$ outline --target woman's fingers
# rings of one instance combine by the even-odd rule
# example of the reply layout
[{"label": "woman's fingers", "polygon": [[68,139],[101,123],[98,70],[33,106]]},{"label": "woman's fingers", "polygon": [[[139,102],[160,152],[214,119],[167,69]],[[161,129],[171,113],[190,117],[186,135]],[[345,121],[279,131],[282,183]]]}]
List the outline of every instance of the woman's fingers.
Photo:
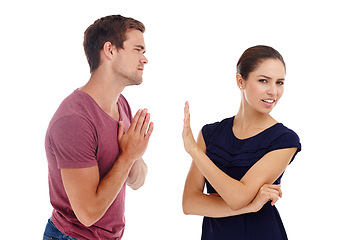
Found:
[{"label": "woman's fingers", "polygon": [[280,185],[268,184],[264,184],[261,188],[260,190],[263,195],[264,193],[264,197],[265,197],[271,201],[271,205],[274,206],[275,204],[282,196],[281,186]]},{"label": "woman's fingers", "polygon": [[188,101],[186,101],[184,109],[184,128],[187,127],[189,127],[190,123],[190,118],[189,105]]},{"label": "woman's fingers", "polygon": [[[189,109],[189,105],[187,101],[186,101],[184,109],[184,129],[183,129],[185,136],[187,132],[190,127],[190,119],[189,121],[190,116]],[[184,135],[183,137],[185,137]]]},{"label": "woman's fingers", "polygon": [[196,143],[194,138],[192,132],[190,124],[190,118],[189,103],[187,102],[185,103],[184,112],[184,122],[183,131],[182,135],[185,149],[187,152],[191,154],[190,152],[196,147]]}]

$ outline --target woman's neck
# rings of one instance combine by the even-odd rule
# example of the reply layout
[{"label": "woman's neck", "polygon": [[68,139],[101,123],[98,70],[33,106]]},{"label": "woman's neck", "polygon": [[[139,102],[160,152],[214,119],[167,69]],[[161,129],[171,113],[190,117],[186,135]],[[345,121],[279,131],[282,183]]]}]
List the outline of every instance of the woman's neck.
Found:
[{"label": "woman's neck", "polygon": [[247,101],[242,101],[239,110],[234,119],[233,128],[234,134],[239,138],[246,138],[255,135],[260,132],[264,130],[277,123],[278,122],[269,115],[271,114],[265,114],[258,111],[248,105],[243,103]]}]

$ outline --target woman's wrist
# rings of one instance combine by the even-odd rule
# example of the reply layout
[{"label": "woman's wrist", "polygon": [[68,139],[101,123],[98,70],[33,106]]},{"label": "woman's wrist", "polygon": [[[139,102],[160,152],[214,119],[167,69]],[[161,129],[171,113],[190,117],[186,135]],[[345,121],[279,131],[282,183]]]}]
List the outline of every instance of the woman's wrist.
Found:
[{"label": "woman's wrist", "polygon": [[188,152],[191,156],[193,159],[197,159],[202,155],[200,154],[204,154],[204,152],[200,150],[200,149],[197,145],[196,143],[195,145],[190,148]]}]

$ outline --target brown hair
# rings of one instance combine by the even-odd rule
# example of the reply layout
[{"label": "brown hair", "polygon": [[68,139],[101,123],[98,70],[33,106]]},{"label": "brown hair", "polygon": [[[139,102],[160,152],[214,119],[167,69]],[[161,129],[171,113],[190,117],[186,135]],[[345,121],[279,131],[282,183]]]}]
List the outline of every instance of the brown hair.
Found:
[{"label": "brown hair", "polygon": [[126,31],[131,28],[136,29],[144,33],[145,31],[145,26],[140,21],[130,18],[124,17],[120,15],[110,15],[96,20],[93,24],[88,27],[84,33],[84,40],[83,44],[85,53],[90,67],[90,72],[92,72],[98,68],[100,63],[100,52],[106,42],[110,42],[118,48],[123,48],[123,43],[126,39]]},{"label": "brown hair", "polygon": [[245,51],[240,58],[237,64],[237,73],[241,74],[243,79],[246,80],[248,77],[249,73],[250,73],[256,69],[261,62],[267,59],[278,59],[283,63],[285,68],[286,68],[286,66],[282,56],[281,55],[278,51],[271,47],[262,45],[256,45],[258,46],[251,47],[246,50]]}]

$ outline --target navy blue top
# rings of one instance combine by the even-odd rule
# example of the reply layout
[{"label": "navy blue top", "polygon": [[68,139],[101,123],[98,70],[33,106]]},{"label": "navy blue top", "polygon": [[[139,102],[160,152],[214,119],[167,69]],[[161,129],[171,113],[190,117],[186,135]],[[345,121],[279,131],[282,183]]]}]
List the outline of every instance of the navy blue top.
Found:
[{"label": "navy blue top", "polygon": [[[244,139],[238,139],[232,131],[234,116],[215,123],[206,125],[202,128],[202,132],[206,146],[206,155],[213,161],[216,166],[232,178],[239,180],[243,177],[250,168],[267,153],[279,149],[291,148],[295,147],[298,149],[291,160],[291,163],[295,156],[301,149],[299,138],[295,132],[287,128],[282,123],[277,123],[254,136]],[[275,240],[287,239],[286,233],[277,209],[268,202],[263,207],[260,211],[236,216],[221,218],[214,218],[204,217],[202,233],[202,240],[216,239],[227,240],[238,239],[245,240],[252,239],[250,240],[277,239]],[[208,193],[216,193],[216,191],[206,179],[206,187]],[[275,184],[280,184],[282,174],[275,182]]]}]

